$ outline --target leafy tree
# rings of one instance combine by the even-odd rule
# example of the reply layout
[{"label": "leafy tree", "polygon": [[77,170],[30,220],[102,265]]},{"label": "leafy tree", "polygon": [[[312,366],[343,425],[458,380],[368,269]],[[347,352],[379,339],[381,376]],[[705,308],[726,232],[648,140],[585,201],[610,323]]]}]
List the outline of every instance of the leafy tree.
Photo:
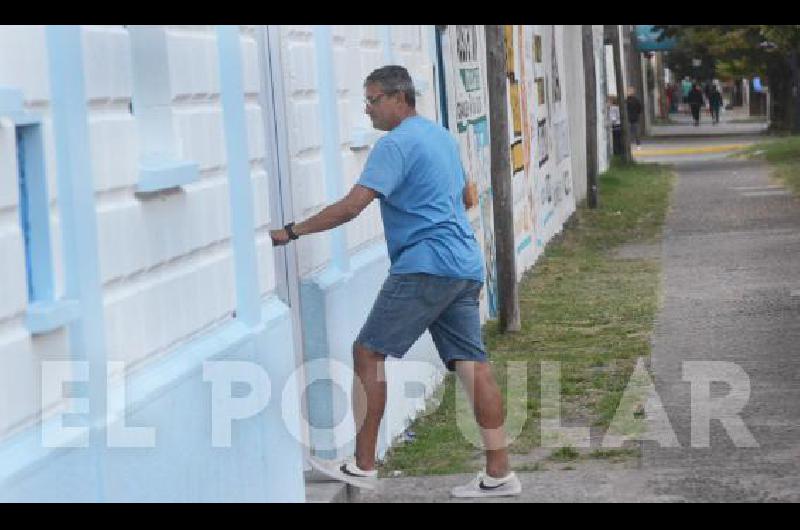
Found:
[{"label": "leafy tree", "polygon": [[[800,124],[800,79],[798,73],[798,53],[800,49],[800,25],[710,25],[706,26],[660,25],[655,27],[662,30],[662,37],[677,37],[677,48],[669,54],[667,65],[680,76],[687,75],[701,79],[708,79],[715,76],[724,79],[758,76],[764,78],[769,87],[772,97],[771,120],[774,128],[798,131]],[[691,61],[694,57],[701,59],[701,69],[693,69]]]}]

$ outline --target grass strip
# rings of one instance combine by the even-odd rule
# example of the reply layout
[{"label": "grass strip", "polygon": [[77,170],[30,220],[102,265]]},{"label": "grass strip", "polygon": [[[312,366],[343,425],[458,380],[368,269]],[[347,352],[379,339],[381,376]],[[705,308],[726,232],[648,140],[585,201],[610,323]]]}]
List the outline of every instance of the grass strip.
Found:
[{"label": "grass strip", "polygon": [[800,195],[800,136],[788,136],[754,145],[745,152],[748,156],[765,160],[772,166],[773,170],[771,176],[780,181],[796,195]]}]

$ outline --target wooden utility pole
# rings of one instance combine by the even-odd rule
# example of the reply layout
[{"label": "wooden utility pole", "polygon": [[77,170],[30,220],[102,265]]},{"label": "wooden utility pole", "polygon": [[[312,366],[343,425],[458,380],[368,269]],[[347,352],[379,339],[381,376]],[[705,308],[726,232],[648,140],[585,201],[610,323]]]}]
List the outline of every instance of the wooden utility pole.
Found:
[{"label": "wooden utility pole", "polygon": [[513,216],[513,198],[511,181],[510,150],[507,98],[506,50],[503,27],[498,25],[485,25],[488,88],[489,94],[489,115],[491,146],[491,177],[493,201],[494,233],[495,239],[498,283],[499,321],[500,329],[504,332],[521,330],[516,273]]},{"label": "wooden utility pole", "polygon": [[614,68],[615,74],[617,98],[621,124],[623,154],[623,158],[626,163],[630,163],[632,159],[630,140],[630,129],[625,101],[626,97],[624,86],[621,62],[620,36],[619,25],[606,25],[607,38],[610,38],[613,50]]},{"label": "wooden utility pole", "polygon": [[586,126],[586,151],[587,173],[587,204],[589,208],[598,208],[599,192],[597,179],[598,169],[597,114],[597,100],[594,43],[592,25],[582,25],[582,49],[584,69],[585,90]]}]

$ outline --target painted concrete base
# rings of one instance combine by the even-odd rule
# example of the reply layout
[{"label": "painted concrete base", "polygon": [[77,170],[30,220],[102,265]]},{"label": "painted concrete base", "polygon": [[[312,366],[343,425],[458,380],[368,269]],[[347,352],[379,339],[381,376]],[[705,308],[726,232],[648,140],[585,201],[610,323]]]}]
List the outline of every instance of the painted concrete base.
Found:
[{"label": "painted concrete base", "polygon": [[[128,407],[125,425],[129,427],[151,427],[155,429],[155,447],[98,447],[49,450],[42,447],[40,429],[34,429],[0,445],[0,501],[51,501],[58,502],[95,501],[158,502],[181,501],[268,501],[303,502],[305,498],[301,443],[290,433],[298,430],[299,408],[297,395],[282,396],[287,380],[295,369],[291,342],[283,339],[291,334],[290,316],[286,307],[274,298],[262,307],[262,325],[253,329],[234,322],[175,351],[166,359],[144,368],[129,378],[127,383]],[[269,380],[270,394],[267,404],[248,417],[231,421],[230,447],[214,447],[212,440],[212,382],[204,380],[203,368],[204,362],[241,361],[252,364],[249,373]],[[245,399],[250,393],[235,383],[224,385],[224,396]]]},{"label": "painted concrete base", "polygon": [[[309,429],[312,452],[323,458],[341,458],[353,455],[355,430],[350,401],[352,378],[352,346],[388,273],[389,263],[385,243],[381,241],[352,256],[349,271],[345,272],[331,266],[301,283],[301,305],[308,388]],[[389,359],[386,364],[387,388],[387,403],[378,446],[378,457],[382,456],[395,437],[401,434],[415,414],[424,407],[425,402],[442,379],[445,369],[439,358],[430,335],[426,332],[415,344],[402,360]]]}]

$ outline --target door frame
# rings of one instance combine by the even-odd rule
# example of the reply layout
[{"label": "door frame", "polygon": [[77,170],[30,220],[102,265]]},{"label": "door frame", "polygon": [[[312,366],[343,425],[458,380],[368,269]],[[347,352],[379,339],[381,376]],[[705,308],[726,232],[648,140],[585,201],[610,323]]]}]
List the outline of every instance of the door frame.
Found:
[{"label": "door frame", "polygon": [[[264,165],[268,175],[270,229],[278,229],[294,219],[288,138],[286,123],[285,96],[283,88],[283,72],[281,58],[279,25],[257,26],[256,37],[258,45],[261,85],[259,96],[264,124],[266,153]],[[307,379],[304,367],[305,360],[301,312],[300,281],[296,244],[273,247],[276,285],[276,296],[288,306],[291,315],[293,348],[300,392],[300,419],[305,471],[309,470],[310,440],[308,424],[303,418],[308,418],[308,405],[305,391]]]}]

